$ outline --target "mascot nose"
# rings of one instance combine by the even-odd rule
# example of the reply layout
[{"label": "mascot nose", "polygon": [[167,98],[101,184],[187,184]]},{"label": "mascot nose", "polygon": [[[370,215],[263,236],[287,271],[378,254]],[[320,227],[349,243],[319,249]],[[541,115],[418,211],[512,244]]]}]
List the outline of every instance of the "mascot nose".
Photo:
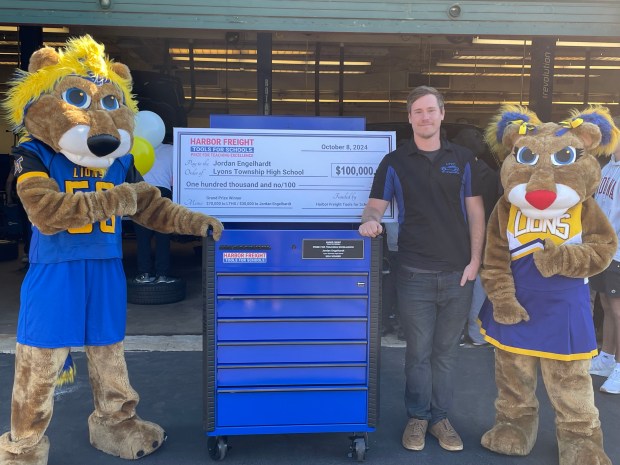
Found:
[{"label": "mascot nose", "polygon": [[554,192],[546,190],[537,190],[530,192],[526,193],[525,198],[531,205],[540,210],[544,210],[548,207],[554,202],[558,195]]},{"label": "mascot nose", "polygon": [[92,153],[99,157],[105,156],[115,151],[120,145],[120,140],[111,135],[105,134],[89,137],[87,143],[88,147]]}]

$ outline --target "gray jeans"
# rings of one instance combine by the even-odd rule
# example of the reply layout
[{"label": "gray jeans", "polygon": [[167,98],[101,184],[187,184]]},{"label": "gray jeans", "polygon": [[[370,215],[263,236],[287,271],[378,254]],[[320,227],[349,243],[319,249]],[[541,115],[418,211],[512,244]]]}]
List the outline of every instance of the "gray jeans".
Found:
[{"label": "gray jeans", "polygon": [[484,343],[485,341],[480,331],[480,327],[477,321],[480,310],[486,298],[486,294],[482,285],[479,274],[476,278],[473,289],[473,293],[471,305],[467,323],[467,333],[472,341],[478,343]]},{"label": "gray jeans", "polygon": [[400,267],[398,274],[398,308],[407,343],[405,363],[406,388],[405,393],[405,403],[408,416],[429,421],[433,424],[447,417],[453,398],[452,372],[456,364],[459,340],[471,306],[473,281],[467,282],[465,286],[460,287],[461,272],[416,273]]}]

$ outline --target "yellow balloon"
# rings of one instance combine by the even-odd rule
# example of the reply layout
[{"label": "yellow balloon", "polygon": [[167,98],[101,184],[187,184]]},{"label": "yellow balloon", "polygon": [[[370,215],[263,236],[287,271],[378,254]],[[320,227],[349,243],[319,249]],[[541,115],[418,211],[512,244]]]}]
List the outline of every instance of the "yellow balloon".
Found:
[{"label": "yellow balloon", "polygon": [[153,146],[144,138],[135,136],[133,145],[131,149],[131,152],[134,158],[134,165],[141,175],[145,175],[153,166],[155,159],[155,152]]}]

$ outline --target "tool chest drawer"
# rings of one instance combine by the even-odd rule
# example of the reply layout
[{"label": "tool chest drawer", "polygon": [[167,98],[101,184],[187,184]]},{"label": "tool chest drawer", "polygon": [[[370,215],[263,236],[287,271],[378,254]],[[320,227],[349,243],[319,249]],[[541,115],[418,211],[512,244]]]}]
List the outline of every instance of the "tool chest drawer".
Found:
[{"label": "tool chest drawer", "polygon": [[236,318],[283,317],[366,317],[368,313],[368,299],[366,295],[354,296],[310,296],[306,295],[298,296],[255,296],[239,295],[237,296],[218,296],[217,303],[217,318]]},{"label": "tool chest drawer", "polygon": [[309,319],[295,318],[285,319],[218,319],[217,335],[218,341],[251,341],[332,340],[336,339],[347,340],[365,340],[367,336],[367,318],[315,318]]},{"label": "tool chest drawer", "polygon": [[321,342],[284,342],[262,343],[258,342],[248,343],[233,342],[229,343],[219,342],[217,346],[217,362],[229,364],[238,363],[244,364],[251,363],[267,363],[271,362],[278,363],[312,362],[323,363],[348,362],[367,362],[367,341],[345,343],[341,341],[323,341]]},{"label": "tool chest drawer", "polygon": [[311,295],[315,294],[336,295],[368,294],[368,273],[343,274],[323,273],[266,273],[237,273],[233,274],[219,273],[217,277],[217,296],[234,295]]},{"label": "tool chest drawer", "polygon": [[350,364],[324,364],[308,363],[310,364],[250,365],[219,365],[217,372],[217,382],[220,387],[264,386],[313,385],[364,385],[367,381],[367,367],[366,363]]},{"label": "tool chest drawer", "polygon": [[304,389],[292,390],[258,390],[254,389],[240,390],[221,389],[217,396],[217,405],[216,412],[223,412],[217,415],[217,424],[223,427],[246,426],[305,425],[330,424],[362,424],[366,422],[367,398],[367,390],[362,388],[355,390],[344,389],[336,390],[328,388],[313,387]]}]

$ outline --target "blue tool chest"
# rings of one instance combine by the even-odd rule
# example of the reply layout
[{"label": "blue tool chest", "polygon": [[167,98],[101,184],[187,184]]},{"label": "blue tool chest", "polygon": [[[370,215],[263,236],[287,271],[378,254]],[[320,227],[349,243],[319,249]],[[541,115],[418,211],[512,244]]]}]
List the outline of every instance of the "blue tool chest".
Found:
[{"label": "blue tool chest", "polygon": [[204,332],[204,426],[208,439],[211,458],[224,459],[229,435],[343,432],[352,434],[351,456],[363,461],[366,448],[366,433],[374,431],[378,418],[379,311],[381,288],[381,240],[361,237],[356,230],[226,230],[218,243],[207,237],[203,246]]}]

